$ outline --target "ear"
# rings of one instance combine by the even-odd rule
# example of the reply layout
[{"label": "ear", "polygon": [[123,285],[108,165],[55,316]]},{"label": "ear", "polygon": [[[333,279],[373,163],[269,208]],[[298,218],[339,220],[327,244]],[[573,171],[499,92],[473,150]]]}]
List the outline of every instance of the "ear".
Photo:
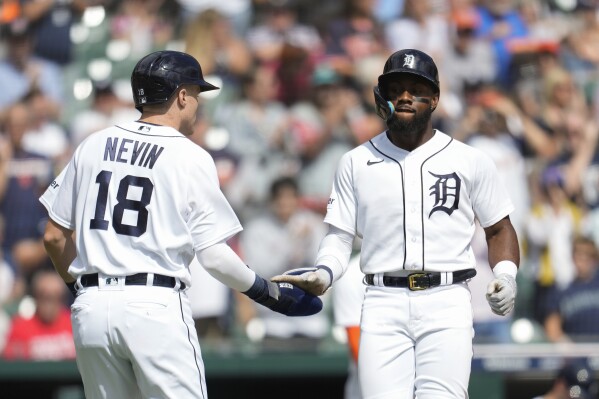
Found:
[{"label": "ear", "polygon": [[183,106],[187,105],[188,97],[187,99],[188,95],[186,88],[181,88],[183,89],[178,90],[177,95],[177,101],[179,105],[179,106],[183,107]]},{"label": "ear", "polygon": [[431,111],[433,111],[437,108],[439,101],[439,93],[437,93],[431,98],[430,107]]}]

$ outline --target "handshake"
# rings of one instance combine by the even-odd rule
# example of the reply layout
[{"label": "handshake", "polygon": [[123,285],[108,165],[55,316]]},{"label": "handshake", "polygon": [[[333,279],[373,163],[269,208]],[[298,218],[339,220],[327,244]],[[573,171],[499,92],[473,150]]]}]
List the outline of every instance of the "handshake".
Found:
[{"label": "handshake", "polygon": [[308,316],[318,313],[324,305],[318,296],[323,294],[329,287],[332,281],[332,274],[328,268],[321,266],[321,267],[293,269],[282,274],[273,277],[268,281],[257,275],[254,283],[251,288],[243,293],[258,303],[276,312],[290,316]]}]

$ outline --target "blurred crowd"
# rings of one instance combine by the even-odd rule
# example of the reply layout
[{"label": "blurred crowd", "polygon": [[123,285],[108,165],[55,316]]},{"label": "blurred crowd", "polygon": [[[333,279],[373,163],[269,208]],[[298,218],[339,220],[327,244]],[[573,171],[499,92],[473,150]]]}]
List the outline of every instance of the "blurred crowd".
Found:
[{"label": "blurred crowd", "polygon": [[[152,50],[171,49],[189,52],[199,60],[206,79],[222,89],[204,94],[193,141],[207,149],[214,157],[222,188],[246,229],[229,243],[260,275],[275,275],[294,267],[311,266],[325,229],[322,221],[337,163],[342,154],[384,130],[383,121],[375,114],[372,90],[388,56],[396,50],[415,47],[431,55],[440,69],[441,98],[433,119],[434,127],[487,153],[494,160],[517,208],[511,218],[520,238],[523,256],[518,281],[520,293],[515,314],[507,318],[494,317],[483,297],[490,275],[483,236],[478,233],[473,242],[479,275],[472,281],[476,342],[591,341],[599,338],[599,150],[599,0],[126,0],[4,0],[0,2],[0,216],[0,353],[4,358],[43,359],[73,358],[74,352],[69,340],[68,305],[72,300],[53,274],[40,237],[47,214],[37,199],[63,167],[78,144],[96,130],[140,116],[133,106],[128,79],[135,61]],[[325,294],[325,312],[300,321],[263,310],[219,285],[196,264],[191,265],[195,283],[191,290],[200,338],[222,343],[240,336],[258,344],[292,339],[317,344],[331,336],[334,327],[332,303]],[[514,320],[526,319],[539,335],[514,334]]]}]

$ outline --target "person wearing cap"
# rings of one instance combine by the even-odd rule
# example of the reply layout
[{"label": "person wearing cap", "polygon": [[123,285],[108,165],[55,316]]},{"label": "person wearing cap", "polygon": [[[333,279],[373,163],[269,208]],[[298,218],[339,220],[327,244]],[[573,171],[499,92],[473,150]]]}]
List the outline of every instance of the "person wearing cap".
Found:
[{"label": "person wearing cap", "polygon": [[44,245],[56,269],[75,297],[71,316],[78,368],[82,378],[86,398],[155,398],[206,399],[207,393],[203,362],[187,289],[192,284],[189,266],[194,257],[217,280],[272,310],[290,316],[313,315],[322,309],[322,300],[292,285],[269,282],[250,269],[227,244],[227,240],[243,229],[220,189],[216,166],[207,151],[188,139],[194,131],[200,93],[219,88],[204,80],[200,64],[190,54],[174,51],[158,51],[145,56],[138,61],[130,78],[135,107],[141,112],[140,120],[116,125],[92,134],[79,145],[67,166],[48,188],[40,200],[48,211],[49,218],[44,235]]},{"label": "person wearing cap", "polygon": [[329,225],[329,232],[321,243],[314,267],[292,271],[273,277],[272,281],[293,283],[314,294],[322,294],[347,271],[355,237],[361,238],[360,266],[367,287],[362,306],[358,363],[359,382],[364,399],[410,399],[467,398],[472,356],[473,323],[469,282],[476,274],[474,254],[471,245],[477,219],[484,230],[488,249],[488,261],[494,275],[487,282],[486,299],[494,313],[504,316],[513,310],[517,288],[515,279],[519,262],[519,246],[517,236],[508,216],[515,210],[492,159],[483,152],[458,141],[432,126],[431,116],[441,101],[437,66],[429,55],[415,49],[402,49],[389,57],[374,89],[377,112],[386,123],[388,129],[344,155],[338,166],[324,221]]}]

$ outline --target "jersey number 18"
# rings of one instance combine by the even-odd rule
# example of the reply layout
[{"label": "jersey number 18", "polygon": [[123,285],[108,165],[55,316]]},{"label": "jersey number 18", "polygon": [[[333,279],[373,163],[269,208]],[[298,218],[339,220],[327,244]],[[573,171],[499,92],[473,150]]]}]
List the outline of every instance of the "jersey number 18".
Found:
[{"label": "jersey number 18", "polygon": [[[112,217],[112,225],[117,234],[138,237],[145,233],[147,228],[148,214],[147,205],[149,205],[153,191],[153,184],[150,179],[143,177],[127,175],[120,181],[116,198],[117,202],[113,208],[111,213]],[[112,176],[112,172],[103,170],[96,176],[96,182],[99,186],[94,218],[90,220],[90,229],[108,230],[109,222],[105,217],[108,195],[108,190],[110,182]],[[123,224],[123,218],[125,210],[137,212],[137,221],[136,225]],[[132,200],[127,198],[128,191],[130,186],[138,187],[142,188],[140,200]]]}]

